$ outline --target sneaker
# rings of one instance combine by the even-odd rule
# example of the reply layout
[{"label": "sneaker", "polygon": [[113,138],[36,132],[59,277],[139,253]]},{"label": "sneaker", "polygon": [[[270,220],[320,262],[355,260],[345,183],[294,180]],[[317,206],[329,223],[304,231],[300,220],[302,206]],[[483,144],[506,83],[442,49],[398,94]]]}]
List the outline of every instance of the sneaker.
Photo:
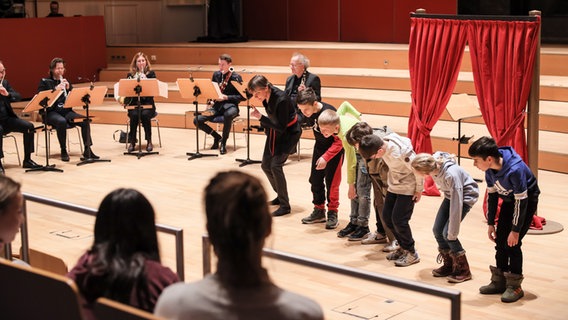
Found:
[{"label": "sneaker", "polygon": [[397,248],[396,250],[390,253],[386,256],[386,259],[390,261],[391,260],[397,260],[401,258],[404,254],[404,250]]},{"label": "sneaker", "polygon": [[370,232],[365,238],[361,240],[361,243],[364,244],[378,244],[385,243],[388,241],[387,240],[386,236],[381,234],[377,232]]},{"label": "sneaker", "polygon": [[350,222],[349,222],[347,226],[338,232],[337,235],[340,238],[342,238],[347,236],[352,233],[356,230],[358,226],[357,225]]},{"label": "sneaker", "polygon": [[395,261],[395,265],[401,267],[405,267],[420,262],[420,259],[416,251],[413,253],[407,250],[404,250],[404,254],[397,260]]},{"label": "sneaker", "polygon": [[303,224],[310,224],[326,222],[325,210],[323,209],[314,208],[313,212],[308,216],[306,217],[301,220]]},{"label": "sneaker", "polygon": [[392,252],[398,250],[400,247],[397,240],[393,240],[392,242],[386,245],[385,246],[382,250],[384,252]]},{"label": "sneaker", "polygon": [[368,227],[366,226],[358,226],[358,228],[352,233],[348,236],[348,240],[351,241],[360,241],[367,236],[370,232]]},{"label": "sneaker", "polygon": [[338,225],[338,215],[336,211],[331,210],[327,212],[327,216],[326,229],[331,230],[331,229],[335,229]]}]

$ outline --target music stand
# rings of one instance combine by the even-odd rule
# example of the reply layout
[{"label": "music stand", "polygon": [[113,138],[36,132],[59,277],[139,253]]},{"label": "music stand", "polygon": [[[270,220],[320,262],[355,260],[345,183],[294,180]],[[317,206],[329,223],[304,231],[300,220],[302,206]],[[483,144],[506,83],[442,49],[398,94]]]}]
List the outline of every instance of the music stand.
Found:
[{"label": "music stand", "polygon": [[55,168],[55,164],[51,165],[49,163],[49,148],[47,126],[47,108],[52,106],[57,100],[62,93],[62,89],[56,89],[52,90],[48,90],[42,91],[35,95],[31,101],[27,104],[23,111],[27,113],[39,110],[43,110],[43,114],[42,119],[45,136],[46,160],[46,165],[36,168],[32,168],[25,170],[25,172],[36,171],[46,171],[63,172],[62,169]]},{"label": "music stand", "polygon": [[[89,106],[93,104],[96,105],[101,105],[108,89],[106,86],[95,86],[91,84],[89,87],[78,87],[69,92],[64,107],[69,108],[82,106],[86,113],[86,118],[82,119],[83,122],[87,122],[91,121],[89,114]],[[91,163],[100,162],[109,162],[112,160],[98,159],[92,158],[92,152],[90,146],[85,146],[86,154],[77,165],[78,166]]]},{"label": "music stand", "polygon": [[244,83],[232,82],[235,87],[242,96],[246,98],[247,104],[247,121],[246,128],[243,129],[243,131],[246,131],[247,155],[246,159],[236,159],[237,162],[240,162],[239,167],[242,167],[251,164],[262,163],[262,161],[250,159],[250,132],[252,129],[250,125],[250,108],[251,110],[250,101],[251,97],[252,99],[252,94],[248,90],[247,86]]},{"label": "music stand", "polygon": [[465,93],[461,94],[455,94],[451,96],[446,108],[450,116],[453,120],[458,122],[458,138],[452,138],[453,141],[457,141],[458,145],[457,152],[457,156],[458,164],[460,164],[461,152],[461,144],[468,144],[470,139],[473,138],[473,135],[468,137],[461,134],[461,125],[463,120],[465,120],[480,117],[481,113],[479,109],[475,106],[469,96]]},{"label": "music stand", "polygon": [[[182,98],[191,99],[189,98],[194,97],[193,103],[195,106],[194,116],[196,120],[200,113],[198,109],[199,103],[207,103],[207,100],[219,98],[221,94],[218,84],[213,82],[209,79],[189,79],[181,78],[176,81]],[[197,124],[195,127],[196,135],[196,152],[193,153],[189,152],[185,154],[189,156],[188,160],[191,160],[204,157],[218,156],[218,154],[204,154],[199,152],[199,128]]]},{"label": "music stand", "polygon": [[[161,83],[156,79],[139,79],[121,79],[118,83],[118,95],[125,97],[137,97],[137,104],[133,109],[137,109],[138,119],[138,139],[139,143],[137,152],[124,152],[124,155],[134,155],[139,159],[145,155],[160,154],[156,151],[142,151],[141,140],[141,119],[142,109],[153,107],[150,105],[141,105],[141,93],[144,92],[144,96],[147,97],[163,96],[167,97],[167,86],[165,92],[163,92],[165,83]],[[135,96],[131,94],[135,92]]]}]

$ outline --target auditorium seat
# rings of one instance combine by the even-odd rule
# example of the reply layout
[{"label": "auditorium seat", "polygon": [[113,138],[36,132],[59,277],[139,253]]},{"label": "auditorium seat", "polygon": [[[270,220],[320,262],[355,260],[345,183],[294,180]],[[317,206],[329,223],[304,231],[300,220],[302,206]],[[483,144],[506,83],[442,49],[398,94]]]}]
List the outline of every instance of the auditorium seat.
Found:
[{"label": "auditorium seat", "polygon": [[133,307],[125,304],[121,303],[105,298],[98,298],[94,306],[94,312],[95,316],[99,319],[110,320],[155,320],[164,319],[153,315],[150,313]]},{"label": "auditorium seat", "polygon": [[83,319],[82,311],[80,306],[78,289],[73,281],[65,277],[38,269],[14,264],[4,259],[0,259],[0,283],[2,284],[3,292],[0,302],[0,314],[2,319],[47,319],[70,320],[78,320]]}]

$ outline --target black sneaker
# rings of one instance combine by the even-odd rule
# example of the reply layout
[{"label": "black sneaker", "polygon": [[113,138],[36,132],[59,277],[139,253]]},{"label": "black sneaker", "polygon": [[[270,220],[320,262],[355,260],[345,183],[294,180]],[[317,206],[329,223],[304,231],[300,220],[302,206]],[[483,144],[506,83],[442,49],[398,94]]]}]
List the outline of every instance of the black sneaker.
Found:
[{"label": "black sneaker", "polygon": [[337,211],[331,210],[327,213],[326,229],[331,230],[331,229],[335,229],[338,225],[338,215]]},{"label": "black sneaker", "polygon": [[356,230],[358,226],[357,225],[350,222],[349,222],[347,226],[338,232],[337,235],[340,238],[342,238],[347,236],[352,233]]},{"label": "black sneaker", "polygon": [[351,241],[361,241],[364,237],[370,233],[368,226],[358,226],[356,230],[348,236],[348,240]]}]

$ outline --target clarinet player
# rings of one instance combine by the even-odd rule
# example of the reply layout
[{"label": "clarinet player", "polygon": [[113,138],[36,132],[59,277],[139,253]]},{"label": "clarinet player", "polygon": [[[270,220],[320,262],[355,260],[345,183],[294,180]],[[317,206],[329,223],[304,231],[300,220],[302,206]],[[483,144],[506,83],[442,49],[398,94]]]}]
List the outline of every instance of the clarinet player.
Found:
[{"label": "clarinet player", "polygon": [[[201,130],[208,134],[212,135],[214,139],[211,149],[219,149],[220,154],[226,154],[226,142],[230,134],[233,119],[239,115],[238,104],[245,99],[232,84],[233,80],[242,84],[242,77],[236,73],[232,67],[232,57],[228,54],[222,54],[218,60],[219,70],[214,72],[212,77],[212,81],[218,83],[222,96],[210,102],[211,113],[208,115],[198,115],[194,120],[194,124]],[[212,121],[216,118],[221,116],[223,117],[223,129],[222,136],[209,126],[206,122]]]}]

